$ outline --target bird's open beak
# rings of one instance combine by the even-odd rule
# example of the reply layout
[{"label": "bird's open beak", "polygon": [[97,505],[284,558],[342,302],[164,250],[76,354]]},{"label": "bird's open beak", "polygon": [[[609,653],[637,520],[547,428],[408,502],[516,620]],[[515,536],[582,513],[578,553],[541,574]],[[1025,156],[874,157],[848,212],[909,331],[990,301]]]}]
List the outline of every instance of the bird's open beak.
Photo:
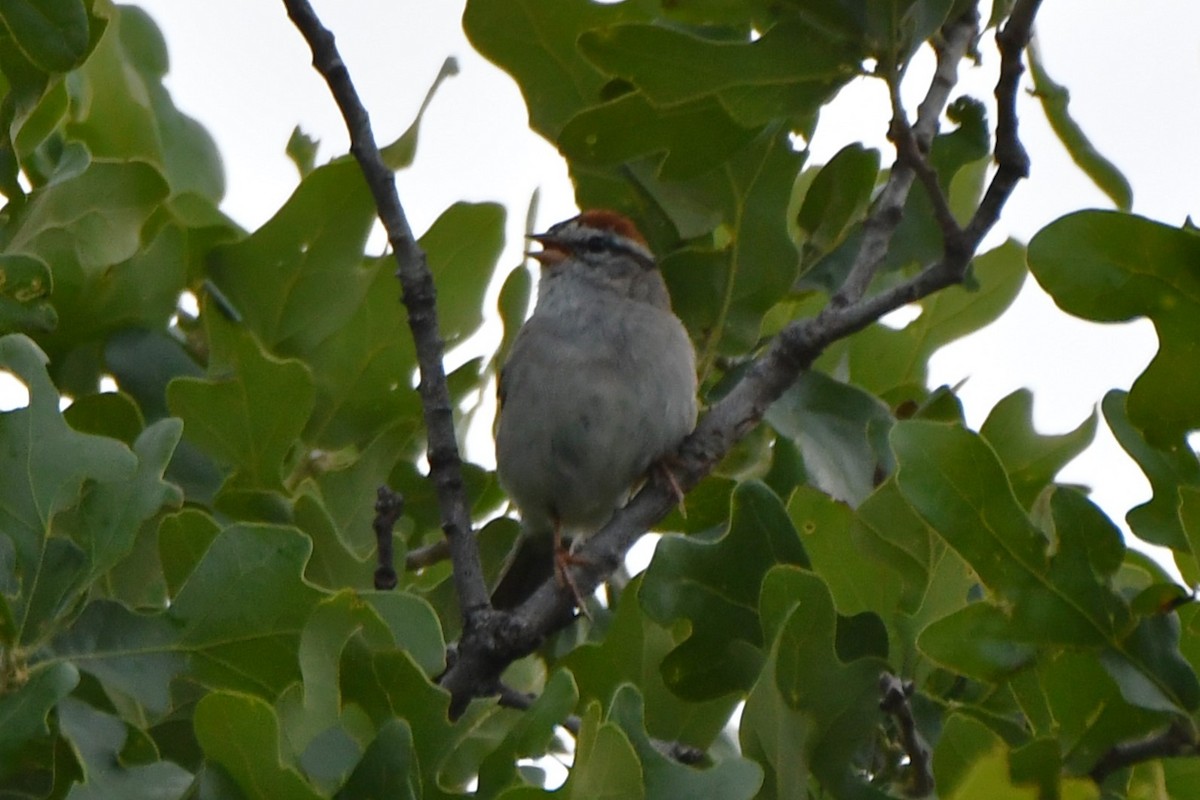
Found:
[{"label": "bird's open beak", "polygon": [[566,259],[568,252],[561,239],[550,233],[527,234],[527,238],[542,245],[542,250],[533,252],[527,251],[525,255],[537,261],[543,266],[550,266]]}]

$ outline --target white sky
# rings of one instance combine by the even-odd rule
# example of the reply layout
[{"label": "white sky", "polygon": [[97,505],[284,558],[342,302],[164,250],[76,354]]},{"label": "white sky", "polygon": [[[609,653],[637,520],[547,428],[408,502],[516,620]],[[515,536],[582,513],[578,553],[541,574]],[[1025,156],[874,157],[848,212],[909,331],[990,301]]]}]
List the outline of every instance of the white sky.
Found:
[{"label": "white sky", "polygon": [[[551,146],[527,128],[523,101],[512,79],[474,52],[460,30],[462,3],[436,0],[322,0],[313,5],[335,36],[382,143],[406,129],[445,57],[457,56],[462,73],[444,83],[426,116],[415,166],[398,176],[401,198],[415,231],[423,231],[445,207],[458,200],[502,202],[509,210],[509,247],[502,265],[519,264],[525,207],[534,189],[541,189],[541,225],[575,213],[565,167]],[[1196,0],[1046,0],[1037,27],[1048,72],[1071,90],[1071,110],[1098,148],[1122,168],[1134,187],[1135,212],[1175,225],[1200,214],[1200,4]],[[225,160],[228,188],[224,210],[249,230],[266,221],[293,191],[298,177],[283,148],[296,123],[321,142],[320,161],[347,150],[347,135],[325,86],[311,67],[309,52],[279,2],[141,0],[167,36],[172,68],[166,82],[177,104],[209,128]],[[1128,388],[1155,352],[1156,340],[1150,322],[1102,326],[1068,318],[1030,281],[1011,311],[995,325],[940,352],[931,364],[933,386],[969,378],[961,393],[971,425],[978,426],[998,399],[1023,386],[1035,391],[1035,422],[1043,432],[1061,432],[1079,425],[1110,387]],[[1036,103],[1026,96],[1021,105],[1022,136],[1033,159],[1032,178],[1020,186],[1008,206],[994,241],[1011,234],[1025,241],[1053,218],[1082,207],[1108,207],[1107,201],[1072,164],[1051,133]],[[1066,469],[1060,479],[1092,485],[1095,499],[1122,525],[1125,510],[1149,498],[1149,485],[1101,424],[1096,444]],[[810,163],[821,163],[851,140],[883,148],[888,115],[885,95],[865,79],[848,88],[823,118]],[[959,86],[989,98],[997,69],[993,52]],[[923,94],[928,65],[913,67],[909,86],[913,99]],[[472,452],[473,459],[489,463],[490,452]],[[485,335],[480,351],[492,345]]]}]

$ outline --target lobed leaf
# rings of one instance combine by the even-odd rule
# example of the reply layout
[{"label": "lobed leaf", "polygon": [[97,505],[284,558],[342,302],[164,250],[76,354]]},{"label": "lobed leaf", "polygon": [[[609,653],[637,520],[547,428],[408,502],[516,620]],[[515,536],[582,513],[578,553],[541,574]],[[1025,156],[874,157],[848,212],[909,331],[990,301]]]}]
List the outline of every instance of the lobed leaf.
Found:
[{"label": "lobed leaf", "polygon": [[1200,236],[1189,230],[1175,228],[1132,215],[1101,211],[1081,211],[1064,216],[1042,229],[1029,243],[1029,265],[1035,277],[1062,309],[1081,318],[1110,323],[1146,316],[1155,324],[1160,350],[1131,387],[1126,405],[1130,422],[1143,432],[1148,443],[1163,448],[1200,425],[1200,375],[1193,369],[1194,343],[1200,335],[1200,276],[1193,267],[1200,259]]}]

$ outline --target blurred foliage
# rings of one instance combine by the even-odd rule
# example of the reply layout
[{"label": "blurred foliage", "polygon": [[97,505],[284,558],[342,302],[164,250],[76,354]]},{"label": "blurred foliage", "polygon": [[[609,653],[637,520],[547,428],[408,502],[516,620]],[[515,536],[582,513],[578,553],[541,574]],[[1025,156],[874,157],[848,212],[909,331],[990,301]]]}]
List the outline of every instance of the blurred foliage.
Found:
[{"label": "blurred foliage", "polygon": [[[389,260],[365,253],[375,210],[356,164],[346,156],[318,165],[312,140],[297,131],[286,147],[299,169],[297,190],[263,227],[247,233],[222,214],[223,167],[210,135],[176,107],[162,80],[170,67],[162,35],[144,11],[105,0],[0,1],[0,368],[28,390],[28,402],[0,416],[0,798],[249,798],[543,796],[545,775],[532,759],[564,752],[560,725],[569,713],[581,718],[565,793],[571,797],[902,798],[913,784],[897,723],[879,710],[879,674],[903,676],[940,797],[1200,797],[1194,761],[1152,760],[1093,784],[1086,776],[1111,747],[1168,729],[1196,730],[1200,624],[1190,593],[1122,541],[1117,526],[1076,487],[1056,484],[1057,471],[1093,441],[1097,416],[1053,437],[1035,431],[1028,391],[1001,400],[977,433],[967,429],[953,389],[927,387],[929,357],[1004,313],[1026,277],[1026,248],[1010,240],[975,258],[971,283],[920,300],[906,326],[875,324],[831,346],[673,516],[645,574],[609,587],[609,602],[509,670],[508,682],[539,697],[525,713],[479,699],[453,724],[436,678],[460,624],[447,563],[404,574],[396,592],[372,590],[374,488],[386,483],[406,496],[396,555],[440,539],[437,503],[423,469],[424,438],[412,347]],[[969,3],[949,0],[625,0],[469,0],[463,23],[474,45],[513,76],[527,99],[531,125],[567,158],[580,206],[611,206],[636,218],[651,241],[700,356],[703,400],[719,399],[773,333],[820,308],[852,263],[889,157],[851,141],[826,164],[809,164],[803,145],[838,89],[877,66],[898,71]],[[1200,581],[1200,464],[1186,437],[1200,425],[1198,234],[1118,212],[1082,211],[1050,224],[1028,246],[1032,274],[1066,311],[1097,322],[1150,318],[1161,350],[1132,388],[1103,398],[1103,419],[1150,479],[1154,497],[1127,517],[1140,538],[1171,548],[1186,580]],[[420,238],[437,282],[443,338],[455,348],[498,312],[509,342],[533,296],[529,272],[498,273],[506,210],[491,203],[456,203]],[[953,102],[930,154],[956,214],[968,215],[980,197],[990,145],[984,104],[965,96]],[[874,288],[890,286],[938,259],[942,246],[927,198],[914,190]],[[492,473],[470,464],[464,473],[488,578],[499,574],[517,536]],[[1066,114],[1065,93],[1039,70],[1036,85],[1068,148],[1124,208],[1129,190]],[[497,363],[474,358],[449,376],[462,421],[477,412]],[[390,167],[404,170],[416,155],[421,118],[385,149]],[[705,749],[706,763],[689,767],[664,756],[658,739]],[[486,287],[503,281],[498,311],[483,307]],[[1011,4],[994,3],[993,26]]]}]

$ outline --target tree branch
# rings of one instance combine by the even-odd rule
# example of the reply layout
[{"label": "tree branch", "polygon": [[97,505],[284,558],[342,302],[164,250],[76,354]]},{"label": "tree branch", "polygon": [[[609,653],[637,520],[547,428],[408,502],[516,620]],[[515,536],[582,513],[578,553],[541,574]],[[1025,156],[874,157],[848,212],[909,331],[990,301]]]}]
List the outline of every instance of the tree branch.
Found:
[{"label": "tree branch", "polygon": [[374,585],[377,590],[392,590],[397,584],[397,575],[394,567],[393,544],[393,536],[394,526],[403,511],[403,497],[386,486],[381,486],[377,488],[376,514],[373,523],[377,547],[377,568],[374,574]]},{"label": "tree branch", "polygon": [[357,160],[371,192],[397,262],[397,273],[417,354],[420,378],[419,388],[427,431],[429,471],[436,487],[443,524],[454,565],[454,580],[466,631],[470,631],[475,617],[486,615],[490,607],[477,548],[474,541],[453,422],[453,414],[443,365],[444,345],[438,330],[435,287],[422,250],[417,244],[398,197],[393,173],[385,166],[371,130],[369,118],[338,51],[332,33],[323,26],[307,0],[283,0],[290,18],[309,44],[313,54],[313,65],[326,81],[347,125],[352,153]]},{"label": "tree branch", "polygon": [[1175,722],[1164,730],[1144,738],[1117,744],[1103,755],[1088,774],[1097,785],[1102,784],[1112,773],[1139,763],[1156,759],[1194,756],[1200,753],[1200,745],[1196,741],[1194,736],[1182,722]]},{"label": "tree branch", "polygon": [[932,793],[935,787],[932,769],[932,754],[930,748],[918,731],[909,701],[913,685],[886,671],[880,676],[881,710],[893,717],[898,725],[902,744],[909,759],[911,782],[907,794],[914,797],[923,797]]},{"label": "tree branch", "polygon": [[[898,153],[887,182],[877,198],[873,209],[864,224],[863,238],[854,263],[842,285],[832,299],[831,305],[845,306],[858,302],[865,294],[876,272],[886,256],[893,235],[902,218],[903,210],[915,176],[913,166]],[[937,64],[925,97],[919,106],[917,120],[911,129],[917,152],[927,153],[937,132],[940,117],[958,80],[958,66],[972,45],[978,32],[979,13],[973,4],[968,11],[942,28],[943,39],[937,48]],[[896,113],[898,109],[907,128],[907,123],[898,95],[898,76],[892,75],[888,80],[893,96],[893,130],[897,124]]]},{"label": "tree branch", "polygon": [[1028,176],[1030,167],[1029,158],[1020,140],[1016,103],[1021,75],[1024,71],[1022,56],[1031,38],[1033,22],[1042,0],[1017,0],[1005,25],[997,32],[996,39],[1001,56],[1000,76],[995,91],[997,102],[996,142],[994,152],[997,170],[980,205],[964,230],[973,251],[998,219],[1001,211],[1018,182]]}]

